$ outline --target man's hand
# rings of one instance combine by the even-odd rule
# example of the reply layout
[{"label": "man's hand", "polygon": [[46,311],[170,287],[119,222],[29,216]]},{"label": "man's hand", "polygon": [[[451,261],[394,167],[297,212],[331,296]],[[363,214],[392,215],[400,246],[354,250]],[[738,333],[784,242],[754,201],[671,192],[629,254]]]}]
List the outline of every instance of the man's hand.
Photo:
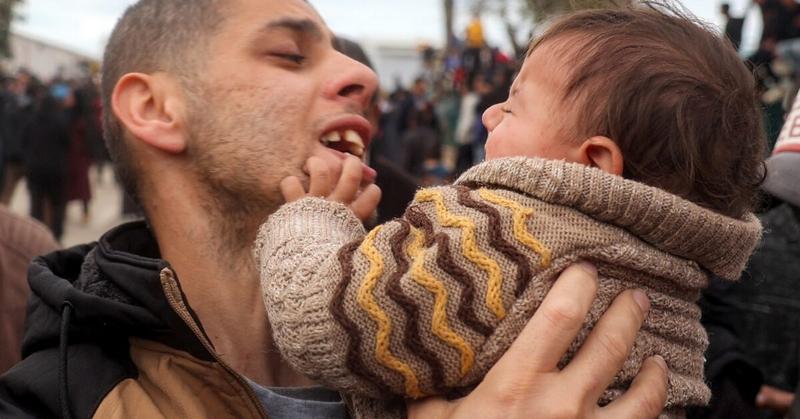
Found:
[{"label": "man's hand", "polygon": [[353,156],[347,156],[340,167],[332,168],[323,160],[317,157],[310,157],[306,164],[306,170],[310,178],[308,192],[297,177],[288,177],[281,182],[280,186],[283,196],[287,203],[296,201],[305,197],[319,197],[344,204],[350,208],[358,218],[364,221],[368,219],[376,209],[381,197],[381,190],[375,184],[362,185],[364,178],[363,164],[359,159]]},{"label": "man's hand", "polygon": [[409,404],[409,418],[459,419],[464,418],[615,418],[636,419],[655,418],[661,413],[667,398],[667,366],[662,358],[656,356],[646,361],[629,390],[621,397],[605,407],[599,407],[596,403],[623,365],[649,309],[649,301],[642,291],[628,291],[620,295],[600,320],[570,364],[560,371],[557,366],[582,327],[586,315],[589,311],[597,290],[597,271],[588,264],[579,264],[565,270],[526,327],[506,353],[489,372],[482,383],[468,397],[452,402],[437,398]]}]

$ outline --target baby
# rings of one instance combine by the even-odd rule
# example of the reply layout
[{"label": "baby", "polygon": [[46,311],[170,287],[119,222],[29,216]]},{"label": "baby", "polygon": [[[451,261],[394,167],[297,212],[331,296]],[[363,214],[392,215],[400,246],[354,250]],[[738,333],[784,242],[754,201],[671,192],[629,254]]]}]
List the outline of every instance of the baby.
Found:
[{"label": "baby", "polygon": [[317,158],[308,161],[309,191],[294,177],[281,184],[287,202],[261,229],[256,247],[266,307],[279,349],[296,370],[345,394],[355,417],[394,417],[402,413],[392,401],[436,395],[457,396],[474,388],[520,333],[563,268],[584,260],[599,267],[599,293],[583,329],[561,366],[566,365],[610,302],[625,289],[643,288],[653,305],[626,364],[602,397],[601,405],[615,399],[629,386],[645,358],[661,354],[670,368],[669,396],[662,417],[682,417],[686,406],[707,404],[710,394],[703,377],[704,352],[708,343],[695,302],[711,275],[736,281],[760,237],[761,226],[751,212],[757,200],[765,146],[753,78],[726,39],[677,12],[642,6],[623,9],[578,12],[559,19],[533,44],[506,102],[490,108],[482,118],[489,134],[486,146],[487,162],[468,170],[454,185],[420,190],[403,217],[366,232],[359,219],[369,217],[380,194],[373,185],[359,192],[361,166],[355,157],[345,162],[337,181]]}]

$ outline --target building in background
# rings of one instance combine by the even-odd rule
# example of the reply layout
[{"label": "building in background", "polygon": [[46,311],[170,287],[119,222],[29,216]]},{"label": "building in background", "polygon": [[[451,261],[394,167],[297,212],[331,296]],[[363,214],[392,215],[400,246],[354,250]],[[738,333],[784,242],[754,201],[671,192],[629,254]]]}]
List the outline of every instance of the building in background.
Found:
[{"label": "building in background", "polygon": [[90,74],[98,68],[99,59],[53,42],[18,33],[11,33],[10,46],[12,57],[1,61],[3,70],[8,73],[12,73],[22,68],[26,69],[40,79],[46,81],[58,78],[80,78]]},{"label": "building in background", "polygon": [[391,91],[398,87],[398,83],[407,88],[412,84],[413,80],[423,72],[423,62],[419,43],[410,41],[377,41],[362,39],[358,41],[373,63],[380,80],[382,90]]}]

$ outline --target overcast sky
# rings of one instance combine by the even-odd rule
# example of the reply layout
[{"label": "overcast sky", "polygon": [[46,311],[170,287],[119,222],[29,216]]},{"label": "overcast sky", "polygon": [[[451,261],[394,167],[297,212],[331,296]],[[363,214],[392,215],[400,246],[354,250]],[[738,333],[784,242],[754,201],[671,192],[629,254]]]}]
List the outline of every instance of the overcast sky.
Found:
[{"label": "overcast sky", "polygon": [[[423,42],[438,44],[443,38],[443,17],[439,0],[351,0],[311,0],[331,28],[336,32],[357,40],[369,39],[374,40]],[[82,51],[96,57],[100,57],[105,42],[116,21],[128,5],[136,0],[25,0],[20,10],[23,20],[14,24],[18,31]],[[709,22],[719,24],[721,19],[718,13],[719,0],[683,0],[684,4],[696,15]],[[486,19],[487,33],[490,43],[503,45],[507,42],[502,28],[491,19]],[[736,14],[744,10],[749,0],[728,0]],[[456,28],[462,28],[468,18],[468,11],[462,7],[456,21]],[[748,32],[750,38],[757,38],[757,28],[751,28]],[[466,4],[468,0],[456,0],[457,5]],[[754,22],[758,19],[749,19]]]}]

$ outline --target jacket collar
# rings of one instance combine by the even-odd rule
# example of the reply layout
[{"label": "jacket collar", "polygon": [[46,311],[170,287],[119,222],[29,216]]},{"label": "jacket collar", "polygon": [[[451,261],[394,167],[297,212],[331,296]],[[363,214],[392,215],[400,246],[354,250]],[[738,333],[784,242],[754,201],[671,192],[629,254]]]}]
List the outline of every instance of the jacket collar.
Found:
[{"label": "jacket collar", "polygon": [[[58,336],[62,306],[69,301],[75,309],[71,329],[72,343],[84,340],[126,339],[130,337],[139,337],[156,341],[186,352],[201,360],[213,361],[214,357],[206,348],[200,338],[173,308],[165,293],[161,278],[166,271],[175,277],[168,262],[162,260],[154,237],[144,222],[135,222],[120,226],[108,232],[95,244],[75,247],[37,258],[29,268],[29,282],[32,290],[28,326],[23,344],[23,351],[26,356],[51,344],[53,336]],[[197,325],[201,324],[188,305],[176,278],[169,294],[180,299],[184,308]]]}]

